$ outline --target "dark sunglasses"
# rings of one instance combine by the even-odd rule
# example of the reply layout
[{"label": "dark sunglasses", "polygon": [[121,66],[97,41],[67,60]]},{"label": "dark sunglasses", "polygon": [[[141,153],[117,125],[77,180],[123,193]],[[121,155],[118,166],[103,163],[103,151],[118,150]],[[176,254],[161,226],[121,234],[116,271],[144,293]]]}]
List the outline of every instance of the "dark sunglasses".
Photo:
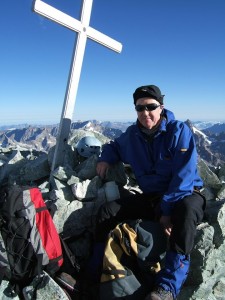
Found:
[{"label": "dark sunglasses", "polygon": [[158,104],[160,105],[153,103],[152,104],[140,105],[136,105],[135,108],[137,112],[143,112],[145,110],[149,111],[153,111],[154,110],[160,106],[162,105]]}]

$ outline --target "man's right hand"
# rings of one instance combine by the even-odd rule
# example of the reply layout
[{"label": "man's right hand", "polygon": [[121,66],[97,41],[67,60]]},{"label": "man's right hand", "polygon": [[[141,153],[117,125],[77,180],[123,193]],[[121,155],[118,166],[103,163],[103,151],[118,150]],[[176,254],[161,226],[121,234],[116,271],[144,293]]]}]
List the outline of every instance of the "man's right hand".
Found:
[{"label": "man's right hand", "polygon": [[101,177],[103,179],[105,178],[108,168],[109,170],[110,165],[106,162],[98,162],[96,167],[96,171],[97,175]]}]

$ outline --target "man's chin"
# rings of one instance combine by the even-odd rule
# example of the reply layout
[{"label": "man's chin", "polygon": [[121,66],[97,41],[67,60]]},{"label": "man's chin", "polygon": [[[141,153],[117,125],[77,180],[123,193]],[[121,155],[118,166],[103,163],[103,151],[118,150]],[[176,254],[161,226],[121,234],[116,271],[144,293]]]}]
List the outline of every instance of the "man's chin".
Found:
[{"label": "man's chin", "polygon": [[150,120],[146,120],[148,121],[143,122],[144,127],[148,129],[152,129],[154,127],[154,123]]}]

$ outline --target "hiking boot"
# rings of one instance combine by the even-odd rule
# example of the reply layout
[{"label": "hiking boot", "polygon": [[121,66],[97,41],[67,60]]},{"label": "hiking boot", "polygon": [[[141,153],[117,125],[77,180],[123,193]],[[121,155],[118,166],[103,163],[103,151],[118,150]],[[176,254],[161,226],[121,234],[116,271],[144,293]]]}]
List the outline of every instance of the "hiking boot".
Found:
[{"label": "hiking boot", "polygon": [[147,296],[145,299],[146,300],[172,300],[174,299],[172,293],[169,291],[167,291],[163,289],[160,287],[157,288],[157,289],[153,291],[149,294]]}]

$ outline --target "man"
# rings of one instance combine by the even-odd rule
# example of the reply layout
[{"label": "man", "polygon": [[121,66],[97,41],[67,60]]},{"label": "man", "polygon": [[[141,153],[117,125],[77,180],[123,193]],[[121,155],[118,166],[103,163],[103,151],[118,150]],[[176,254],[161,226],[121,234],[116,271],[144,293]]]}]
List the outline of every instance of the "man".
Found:
[{"label": "man", "polygon": [[137,88],[133,95],[134,104],[137,112],[137,121],[135,125],[131,125],[121,136],[103,147],[96,170],[98,175],[104,178],[109,166],[121,161],[131,166],[139,186],[143,193],[107,203],[100,208],[98,216],[97,235],[102,234],[114,227],[116,223],[126,219],[145,218],[153,219],[158,218],[169,240],[169,245],[165,259],[165,267],[157,273],[154,291],[147,295],[146,300],[171,300],[176,298],[187,276],[190,263],[190,253],[193,247],[197,224],[203,219],[204,199],[199,191],[202,187],[203,183],[197,172],[197,153],[194,138],[190,129],[185,123],[175,120],[173,113],[164,108],[163,97],[159,88],[153,84]]}]

